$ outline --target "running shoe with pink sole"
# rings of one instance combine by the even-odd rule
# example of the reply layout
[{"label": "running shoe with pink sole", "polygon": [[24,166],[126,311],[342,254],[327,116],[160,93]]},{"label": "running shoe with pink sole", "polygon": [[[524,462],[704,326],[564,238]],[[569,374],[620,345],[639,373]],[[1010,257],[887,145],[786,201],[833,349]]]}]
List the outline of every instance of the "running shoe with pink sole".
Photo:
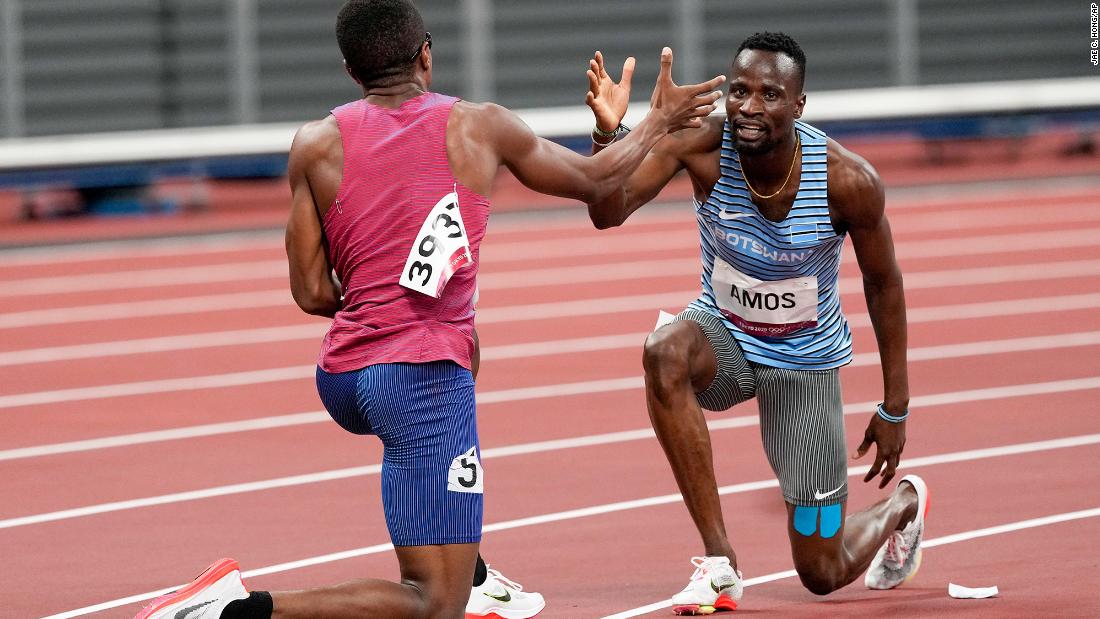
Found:
[{"label": "running shoe with pink sole", "polygon": [[503,576],[499,571],[489,568],[485,582],[478,586],[473,587],[465,611],[465,619],[529,619],[539,614],[545,607],[544,597],[536,592],[526,592],[521,585]]},{"label": "running shoe with pink sole", "polygon": [[233,559],[223,558],[211,565],[193,581],[179,590],[154,599],[134,619],[211,619],[219,617],[223,609],[233,600],[248,598],[249,594],[242,582],[238,563]]},{"label": "running shoe with pink sole", "polygon": [[686,587],[671,598],[673,613],[677,615],[707,615],[722,611],[734,611],[743,593],[742,574],[731,566],[728,557],[692,557],[692,563],[696,569]]}]

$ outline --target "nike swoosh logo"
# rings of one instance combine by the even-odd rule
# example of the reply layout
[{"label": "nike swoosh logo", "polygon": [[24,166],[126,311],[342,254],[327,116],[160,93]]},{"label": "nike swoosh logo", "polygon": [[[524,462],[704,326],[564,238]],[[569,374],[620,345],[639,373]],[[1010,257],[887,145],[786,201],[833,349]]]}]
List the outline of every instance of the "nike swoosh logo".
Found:
[{"label": "nike swoosh logo", "polygon": [[723,590],[733,586],[731,585],[718,586],[712,579],[711,584],[711,588],[716,594],[721,594]]},{"label": "nike swoosh logo", "polygon": [[733,220],[746,217],[750,217],[754,214],[750,213],[728,213],[724,210],[720,210],[718,213],[718,217],[723,220]]},{"label": "nike swoosh logo", "polygon": [[484,595],[501,602],[510,602],[511,598],[510,592],[506,590],[502,596],[493,595],[487,592],[484,592]]},{"label": "nike swoosh logo", "polygon": [[194,612],[201,609],[206,606],[212,604],[218,600],[210,600],[203,603],[184,608],[180,610],[174,615],[174,619],[186,619]]},{"label": "nike swoosh logo", "polygon": [[815,500],[821,500],[827,498],[840,491],[844,487],[844,483],[840,486],[830,492],[824,493],[815,490],[815,495],[814,493]]}]

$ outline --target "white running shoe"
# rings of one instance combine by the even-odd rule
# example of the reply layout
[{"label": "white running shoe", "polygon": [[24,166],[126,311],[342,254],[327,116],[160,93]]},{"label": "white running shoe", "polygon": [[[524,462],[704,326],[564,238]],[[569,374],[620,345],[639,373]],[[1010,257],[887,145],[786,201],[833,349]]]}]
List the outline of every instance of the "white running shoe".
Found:
[{"label": "white running shoe", "polygon": [[234,560],[223,558],[211,565],[192,582],[179,590],[154,599],[134,619],[185,619],[218,618],[225,607],[234,600],[247,598],[249,594],[241,579],[238,563]]},{"label": "white running shoe", "polygon": [[907,475],[900,480],[899,484],[907,482],[913,486],[918,498],[917,515],[903,530],[893,532],[877,553],[865,575],[865,584],[868,588],[882,590],[895,588],[913,578],[920,566],[922,553],[920,546],[923,537],[926,516],[929,506],[929,491],[923,479],[916,475]]},{"label": "white running shoe", "polygon": [[488,569],[485,581],[479,586],[473,587],[465,611],[465,619],[528,619],[537,615],[545,608],[544,596],[535,592],[524,592],[522,586],[510,580],[494,569]]},{"label": "white running shoe", "polygon": [[737,607],[737,602],[742,598],[743,592],[742,574],[733,569],[727,557],[717,556],[715,557],[694,557],[690,560],[696,568],[688,584],[683,590],[672,597],[673,613],[677,615],[707,615],[719,611],[734,611]]}]

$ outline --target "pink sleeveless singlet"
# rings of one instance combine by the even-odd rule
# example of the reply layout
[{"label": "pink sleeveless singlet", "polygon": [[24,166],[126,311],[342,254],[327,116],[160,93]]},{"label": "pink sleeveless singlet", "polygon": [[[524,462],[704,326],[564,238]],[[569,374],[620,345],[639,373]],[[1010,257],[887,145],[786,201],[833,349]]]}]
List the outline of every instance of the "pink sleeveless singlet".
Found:
[{"label": "pink sleeveless singlet", "polygon": [[[474,296],[480,249],[489,214],[489,200],[457,183],[451,171],[446,150],[446,131],[450,112],[457,98],[427,92],[405,102],[397,109],[382,108],[360,99],[332,110],[338,123],[343,146],[343,176],[336,200],[322,219],[331,261],[343,288],[345,301],[323,341],[318,362],[321,368],[330,373],[355,370],[373,364],[399,362],[423,363],[448,359],[469,369],[473,350]],[[456,270],[437,298],[398,284],[421,237],[422,227],[438,201],[455,191],[473,262]]]}]

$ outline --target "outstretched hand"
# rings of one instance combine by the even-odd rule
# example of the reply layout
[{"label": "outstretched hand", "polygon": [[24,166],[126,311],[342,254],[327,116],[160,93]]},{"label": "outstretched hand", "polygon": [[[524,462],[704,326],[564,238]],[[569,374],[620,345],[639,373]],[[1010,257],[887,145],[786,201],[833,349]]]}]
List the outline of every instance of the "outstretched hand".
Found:
[{"label": "outstretched hand", "polygon": [[722,97],[722,93],[716,90],[725,80],[725,75],[719,75],[704,83],[679,86],[673,82],[671,73],[673,58],[672,50],[666,46],[662,51],[658,78],[651,99],[651,113],[661,114],[666,124],[669,133],[688,128],[696,128],[702,126],[703,119],[716,109],[716,101]]},{"label": "outstretched hand", "polygon": [[605,132],[612,132],[617,128],[625,116],[629,101],[631,82],[636,62],[634,57],[628,57],[624,63],[620,81],[616,83],[606,71],[603,55],[600,51],[596,51],[593,59],[590,60],[587,74],[589,82],[589,90],[586,96],[586,103],[592,110],[596,118],[596,126]]},{"label": "outstretched hand", "polygon": [[870,482],[881,472],[882,478],[879,484],[879,488],[885,488],[895,475],[906,440],[905,431],[905,422],[892,423],[883,419],[876,414],[872,416],[865,433],[864,439],[853,456],[854,459],[862,458],[868,451],[872,444],[876,444],[876,454],[875,459],[863,481]]}]

